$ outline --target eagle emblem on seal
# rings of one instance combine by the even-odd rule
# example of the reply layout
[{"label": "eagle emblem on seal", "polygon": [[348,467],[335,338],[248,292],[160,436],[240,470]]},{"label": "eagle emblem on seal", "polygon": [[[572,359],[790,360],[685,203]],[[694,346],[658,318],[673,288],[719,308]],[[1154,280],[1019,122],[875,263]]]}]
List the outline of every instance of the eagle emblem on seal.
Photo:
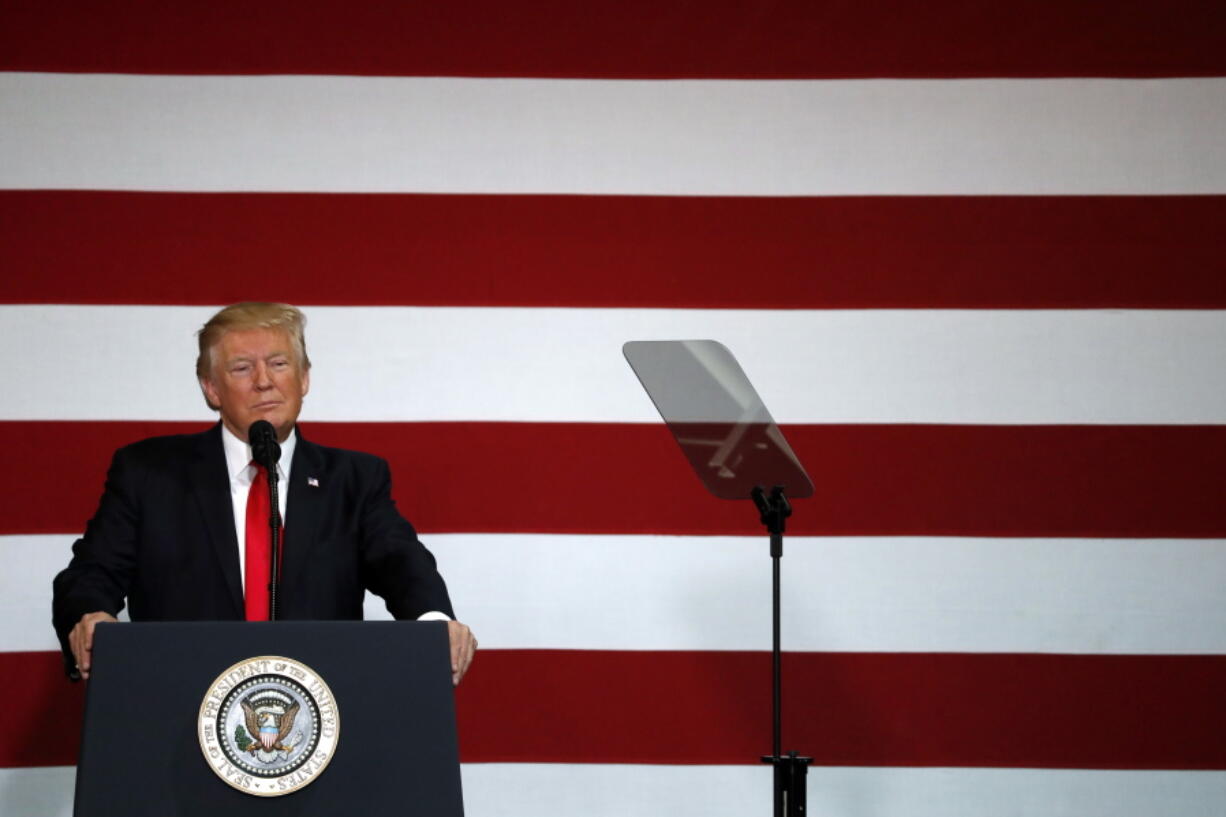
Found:
[{"label": "eagle emblem on seal", "polygon": [[254,739],[245,751],[265,762],[270,762],[280,753],[291,754],[295,746],[285,742],[293,729],[300,705],[289,696],[278,691],[265,689],[241,701],[246,729]]},{"label": "eagle emblem on seal", "polygon": [[336,750],[339,731],[339,715],[335,698],[326,683],[313,669],[295,659],[268,655],[251,657],[235,663],[219,675],[208,688],[201,703],[197,727],[203,757],[215,774],[225,783],[245,793],[261,797],[276,797],[294,792],[316,780],[330,762]]}]

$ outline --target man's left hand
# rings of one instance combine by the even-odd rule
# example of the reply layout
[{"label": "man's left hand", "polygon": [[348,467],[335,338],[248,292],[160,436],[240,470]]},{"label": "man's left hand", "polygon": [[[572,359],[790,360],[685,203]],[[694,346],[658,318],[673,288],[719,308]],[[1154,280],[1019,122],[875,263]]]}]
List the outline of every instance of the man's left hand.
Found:
[{"label": "man's left hand", "polygon": [[450,644],[450,650],[452,677],[453,685],[458,685],[472,662],[477,646],[477,640],[468,626],[453,620],[448,622],[448,632]]}]

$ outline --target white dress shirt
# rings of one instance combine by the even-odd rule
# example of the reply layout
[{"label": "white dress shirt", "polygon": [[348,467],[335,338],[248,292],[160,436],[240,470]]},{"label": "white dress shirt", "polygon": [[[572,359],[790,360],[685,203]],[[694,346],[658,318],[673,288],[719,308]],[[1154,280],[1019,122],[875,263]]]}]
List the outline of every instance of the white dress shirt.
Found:
[{"label": "white dress shirt", "polygon": [[[223,445],[230,484],[231,495],[238,546],[241,583],[245,588],[245,547],[246,513],[249,492],[258,468],[253,464],[251,446],[236,436],[223,425]],[[295,428],[285,442],[281,444],[281,458],[277,465],[278,481],[278,502],[283,526],[288,524],[286,520],[289,472],[297,442],[297,433]]]},{"label": "white dress shirt", "polygon": [[[241,586],[245,588],[245,551],[246,511],[249,492],[258,469],[252,462],[252,453],[250,445],[236,436],[223,424],[222,431],[223,445],[229,479],[239,557]],[[290,471],[297,442],[296,427],[281,445],[281,456],[277,466],[278,480],[278,502],[283,526],[288,526],[287,515],[287,502]],[[430,611],[419,616],[418,620],[450,620],[449,616],[439,611]]]}]

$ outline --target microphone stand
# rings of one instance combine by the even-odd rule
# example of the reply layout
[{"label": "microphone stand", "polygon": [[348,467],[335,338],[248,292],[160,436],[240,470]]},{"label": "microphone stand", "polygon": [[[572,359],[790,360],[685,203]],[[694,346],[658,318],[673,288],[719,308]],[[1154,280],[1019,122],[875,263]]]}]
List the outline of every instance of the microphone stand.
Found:
[{"label": "microphone stand", "polygon": [[269,621],[278,621],[279,602],[278,597],[280,579],[281,549],[281,539],[282,521],[279,508],[278,485],[278,476],[276,462],[264,465],[267,472],[270,495],[270,516],[269,521],[271,538],[269,596]]}]

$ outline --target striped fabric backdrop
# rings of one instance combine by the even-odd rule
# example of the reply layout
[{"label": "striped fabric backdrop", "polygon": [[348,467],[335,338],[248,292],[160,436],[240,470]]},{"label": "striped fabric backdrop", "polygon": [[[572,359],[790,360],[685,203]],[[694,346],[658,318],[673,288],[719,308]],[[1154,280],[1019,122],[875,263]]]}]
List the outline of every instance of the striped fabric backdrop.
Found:
[{"label": "striped fabric backdrop", "polygon": [[1021,3],[583,2],[397,4],[366,0],[136,0],[121,4],[0,1],[0,536],[0,814],[69,815],[83,691],[61,679],[50,620],[50,581],[95,507],[112,450],[146,435],[203,429],[213,420],[193,382],[194,330],[221,304],[248,299],[288,300],[305,308],[314,376],[301,427],[316,442],[380,452],[392,462],[397,501],[438,557],[460,613],[484,647],[457,696],[467,812],[474,817],[767,815],[771,773],[755,759],[769,749],[769,557],[752,506],[705,495],[619,354],[625,339],[718,338],[735,351],[813,476],[818,495],[796,502],[784,563],[785,745],[813,755],[811,813],[884,817],[1199,817],[1226,814],[1226,8],[1198,0]]}]

